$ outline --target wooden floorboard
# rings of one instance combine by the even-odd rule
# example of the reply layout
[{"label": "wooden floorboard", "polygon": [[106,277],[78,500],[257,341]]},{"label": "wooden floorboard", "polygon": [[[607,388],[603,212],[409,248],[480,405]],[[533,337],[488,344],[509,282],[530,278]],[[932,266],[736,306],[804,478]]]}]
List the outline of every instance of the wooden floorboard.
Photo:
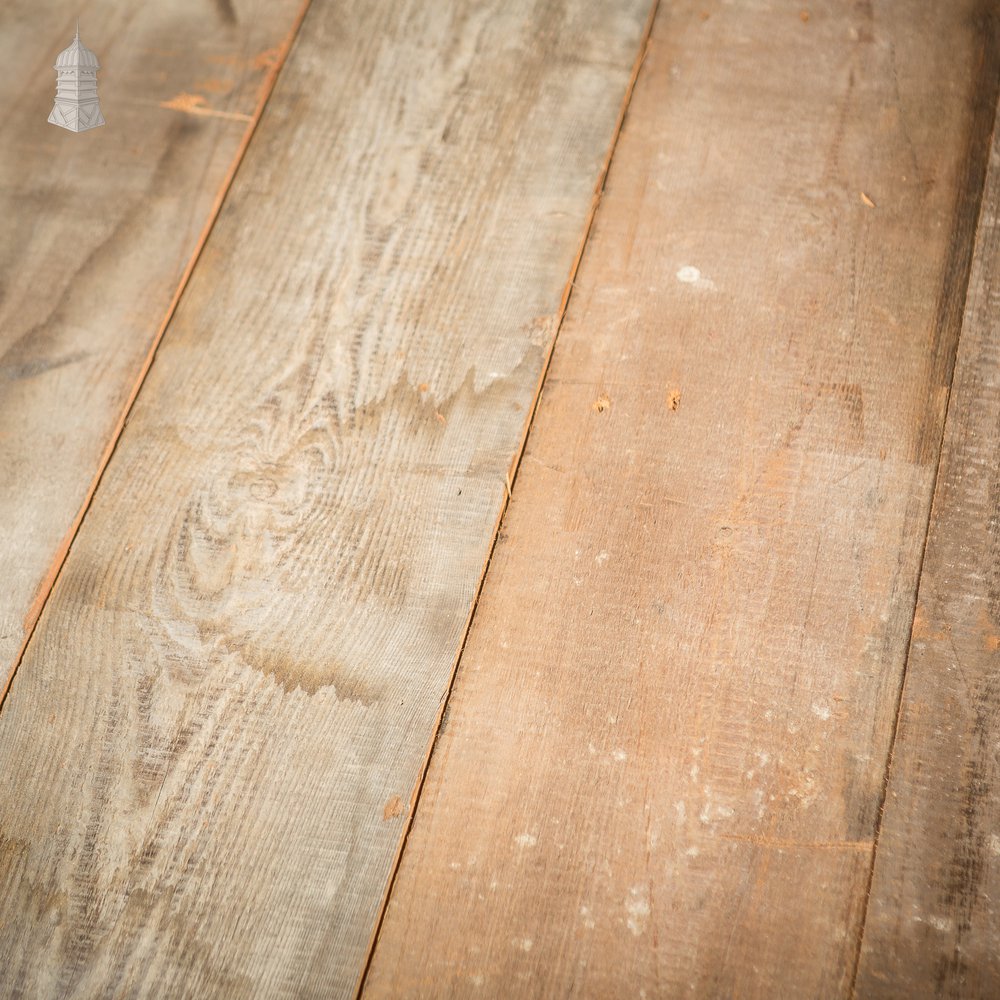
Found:
[{"label": "wooden floorboard", "polygon": [[914,624],[857,983],[858,998],[990,998],[1000,996],[1000,763],[996,747],[1000,723],[1000,314],[1000,137],[994,136],[992,160],[984,198]]},{"label": "wooden floorboard", "polygon": [[[0,693],[38,616],[151,351],[225,187],[303,9],[304,0],[250,0],[213,4],[197,0],[107,0],[97,6],[17,0],[0,5],[0,323],[0,648]],[[54,59],[72,40],[78,15],[82,39],[100,58],[99,93],[107,126],[77,135],[47,123],[55,92]]]},{"label": "wooden floorboard", "polygon": [[[996,51],[987,3],[823,4],[717,4],[680,0],[661,6],[471,629],[366,979],[363,997],[845,997],[850,991],[972,250],[996,96]],[[986,735],[995,707],[984,653],[945,752],[975,738],[961,787],[977,797],[994,769]],[[981,797],[954,866],[989,858],[992,807]],[[987,545],[988,482],[979,483],[980,532],[956,534],[956,543]],[[989,644],[982,594],[983,604],[969,609],[968,643]],[[946,706],[921,702],[925,727],[946,726]],[[971,451],[980,460],[995,451],[996,425]],[[931,605],[928,629],[950,620]]]},{"label": "wooden floorboard", "polygon": [[648,0],[609,5],[592,0],[375,0],[362,4],[314,1],[23,658],[0,719],[0,994],[21,997],[333,997],[353,994],[456,658],[563,304],[647,22]]}]

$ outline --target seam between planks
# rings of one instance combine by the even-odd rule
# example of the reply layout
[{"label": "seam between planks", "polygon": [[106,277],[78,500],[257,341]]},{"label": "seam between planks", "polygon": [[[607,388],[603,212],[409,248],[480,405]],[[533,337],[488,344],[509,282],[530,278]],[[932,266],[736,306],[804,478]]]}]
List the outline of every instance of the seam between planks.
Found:
[{"label": "seam between planks", "polygon": [[925,559],[928,547],[931,526],[939,503],[938,488],[944,453],[944,442],[948,427],[955,376],[957,369],[976,249],[978,245],[984,207],[984,196],[990,169],[994,136],[996,131],[998,106],[994,101],[993,119],[983,149],[985,160],[982,170],[982,179],[975,196],[977,223],[970,242],[964,287],[962,292],[961,319],[955,345],[939,438],[937,444],[937,457],[931,489],[931,502],[928,510],[910,617],[910,625],[893,715],[893,722],[877,812],[876,826],[871,851],[871,858],[865,886],[863,909],[847,996],[852,1000],[857,1000],[857,980],[859,975],[878,852],[906,688],[915,617],[919,601]]},{"label": "seam between planks", "polygon": [[207,218],[173,296],[153,340],[100,460],[81,507],[58,547],[52,562],[24,619],[24,638],[0,692],[0,713],[3,708],[14,679],[32,639],[38,623],[92,502],[105,471],[117,446],[132,409],[155,359],[156,354],[217,220],[224,203],[312,1],[303,0],[290,30],[279,46],[259,87],[257,103],[253,114],[247,117],[248,125],[208,213]]},{"label": "seam between planks", "polygon": [[543,361],[538,381],[512,462],[505,476],[505,492],[492,534],[490,544],[462,634],[462,639],[433,726],[424,761],[411,797],[405,826],[400,837],[355,991],[355,1000],[362,997],[402,858],[451,696],[495,550],[503,520],[508,508],[527,442],[575,284],[576,277],[590,238],[609,172],[640,72],[649,48],[652,29],[661,1],[653,0],[643,29],[638,52],[625,91],[584,224],[581,238],[557,311],[553,335]]}]

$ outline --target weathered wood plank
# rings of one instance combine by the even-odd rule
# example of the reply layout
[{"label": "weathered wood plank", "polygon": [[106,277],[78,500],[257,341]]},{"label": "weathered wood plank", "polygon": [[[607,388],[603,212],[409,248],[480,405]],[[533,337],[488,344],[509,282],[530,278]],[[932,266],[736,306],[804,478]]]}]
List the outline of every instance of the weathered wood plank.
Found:
[{"label": "weathered wood plank", "polygon": [[[303,10],[303,0],[238,0],[234,2],[109,0],[89,9],[59,1],[15,0],[0,5],[0,404],[0,652],[0,693],[45,599],[151,351],[237,161]],[[75,135],[46,123],[55,92],[54,57],[71,41],[78,14],[83,38],[100,58],[99,91],[107,127]]]},{"label": "weathered wood plank", "polygon": [[994,135],[991,165],[984,199],[920,587],[862,949],[857,997],[990,998],[1000,996],[1000,767],[997,751],[1000,717],[998,658],[1000,654],[1000,136]]},{"label": "weathered wood plank", "polygon": [[994,41],[977,2],[812,5],[808,20],[784,3],[714,5],[682,0],[661,6],[490,568],[374,952],[364,997],[835,997],[847,994],[856,954],[897,692],[902,672],[990,134],[979,105],[996,97]]},{"label": "weathered wood plank", "polygon": [[354,5],[315,0],[26,653],[0,720],[0,951],[7,985],[26,996],[342,996],[355,987],[498,519],[511,463],[519,447],[645,26],[647,0],[608,5],[594,0],[378,0]]}]

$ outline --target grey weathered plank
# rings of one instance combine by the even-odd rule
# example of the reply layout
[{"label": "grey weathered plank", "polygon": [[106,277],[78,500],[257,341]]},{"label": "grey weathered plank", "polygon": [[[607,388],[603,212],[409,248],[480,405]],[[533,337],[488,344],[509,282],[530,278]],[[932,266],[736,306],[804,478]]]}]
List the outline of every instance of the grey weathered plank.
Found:
[{"label": "grey weathered plank", "polygon": [[854,968],[898,688],[902,674],[990,133],[997,51],[982,3],[814,4],[805,20],[796,4],[675,2],[661,5],[490,567],[373,956],[364,997],[845,997]]},{"label": "grey weathered plank", "polygon": [[[992,157],[981,215],[918,599],[859,968],[857,997],[990,998],[1000,996],[1000,734],[1000,327],[1000,136],[994,135]],[[985,103],[997,94],[984,87],[984,118],[990,113]]]},{"label": "grey weathered plank", "polygon": [[[209,2],[205,0],[110,0],[88,7],[61,1],[13,0],[0,7],[0,526],[0,693],[35,621],[169,309],[225,187],[301,14],[304,0]],[[46,123],[55,92],[54,58],[72,39],[79,14],[82,38],[100,58],[99,91],[107,127],[76,135]]]},{"label": "grey weathered plank", "polygon": [[646,20],[647,0],[609,5],[592,0],[379,0],[351,5],[315,0],[23,660],[0,718],[0,945],[6,989],[27,996],[343,996],[355,985],[474,596],[581,240]]}]

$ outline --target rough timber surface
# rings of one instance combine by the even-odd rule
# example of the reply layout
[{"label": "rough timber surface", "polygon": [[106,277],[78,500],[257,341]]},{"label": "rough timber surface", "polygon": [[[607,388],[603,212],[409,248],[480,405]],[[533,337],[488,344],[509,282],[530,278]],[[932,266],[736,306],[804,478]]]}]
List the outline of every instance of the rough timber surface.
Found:
[{"label": "rough timber surface", "polygon": [[1000,726],[1000,330],[1000,138],[994,133],[993,152],[980,221],[913,630],[859,971],[857,997],[991,998],[1000,996],[1000,768],[996,747]]},{"label": "rough timber surface", "polygon": [[[970,260],[996,89],[994,40],[982,4],[907,2],[810,5],[810,17],[783,3],[710,4],[682,1],[661,5],[469,636],[374,952],[364,997],[845,997],[850,988]],[[986,673],[962,727],[992,710]]]},{"label": "rough timber surface", "polygon": [[[88,6],[56,1],[12,0],[0,7],[0,460],[0,692],[34,622],[127,403],[264,92],[270,87],[273,65],[298,18],[302,0],[207,2],[203,0],[109,0]],[[99,94],[107,126],[76,135],[47,123],[55,94],[54,59],[71,41],[80,15],[82,40],[99,55]]]},{"label": "rough timber surface", "polygon": [[377,0],[355,4],[314,1],[15,678],[0,723],[0,992],[23,997],[337,997],[354,991],[490,545],[507,485],[646,23],[646,0],[611,5],[593,0]]}]

